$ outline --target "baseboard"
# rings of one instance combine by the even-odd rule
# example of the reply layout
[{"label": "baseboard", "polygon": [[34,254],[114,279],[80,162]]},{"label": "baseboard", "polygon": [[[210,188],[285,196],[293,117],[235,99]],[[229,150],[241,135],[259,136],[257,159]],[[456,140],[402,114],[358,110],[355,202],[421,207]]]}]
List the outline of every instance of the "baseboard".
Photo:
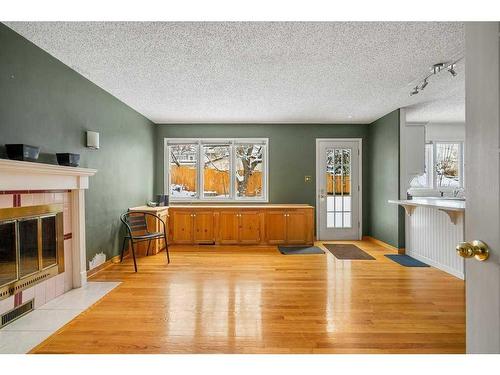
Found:
[{"label": "baseboard", "polygon": [[363,240],[365,240],[374,243],[378,245],[386,248],[390,250],[398,252],[398,254],[405,254],[405,248],[398,248],[384,242],[380,240],[370,236],[363,236]]},{"label": "baseboard", "polygon": [[[92,269],[87,271],[87,278],[93,276],[99,272],[105,269],[113,264],[118,263],[120,260],[120,255],[116,255],[100,265]],[[128,251],[126,251],[124,255],[124,258],[128,257]]]}]

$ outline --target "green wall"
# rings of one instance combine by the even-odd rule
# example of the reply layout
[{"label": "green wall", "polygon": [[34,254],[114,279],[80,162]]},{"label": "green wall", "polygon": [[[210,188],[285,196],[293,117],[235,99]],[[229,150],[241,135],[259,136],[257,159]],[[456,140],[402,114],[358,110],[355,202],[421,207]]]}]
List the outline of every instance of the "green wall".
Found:
[{"label": "green wall", "polygon": [[[315,138],[363,138],[363,232],[398,247],[404,246],[404,216],[398,208],[387,203],[387,199],[397,199],[399,190],[399,109],[370,124],[359,125],[321,124],[181,124],[155,125],[141,115],[4,25],[0,23],[0,158],[6,158],[3,143],[25,143],[42,146],[41,162],[55,163],[55,152],[75,152],[81,154],[81,166],[100,170],[90,181],[90,187],[86,194],[87,259],[91,259],[96,252],[104,251],[109,258],[119,253],[120,229],[119,214],[129,207],[143,204],[155,194],[163,192],[163,138],[168,137],[212,138],[217,137],[269,137],[269,197],[271,203],[304,203],[315,205]],[[101,149],[94,151],[84,147],[86,130],[100,131]],[[310,183],[303,181],[306,174],[314,177]]]},{"label": "green wall", "polygon": [[[81,154],[81,166],[98,169],[98,173],[90,179],[90,187],[86,195],[87,258],[91,259],[95,253],[102,251],[110,257],[119,253],[119,215],[129,207],[143,204],[152,197],[154,168],[154,124],[120,101],[4,25],[0,24],[0,158],[6,157],[3,145],[9,143],[23,143],[41,146],[40,162],[56,163],[55,152],[72,152]],[[94,151],[84,147],[86,130],[99,131],[101,148]]]},{"label": "green wall", "polygon": [[369,124],[369,161],[367,166],[369,183],[368,190],[368,231],[371,236],[399,248],[404,247],[404,214],[399,206],[387,203],[389,199],[399,200],[400,176],[400,111],[396,110]]},{"label": "green wall", "polygon": [[[269,138],[269,203],[303,203],[315,205],[316,145],[316,138],[363,138],[363,147],[367,145],[368,125],[312,124],[185,124],[173,125],[157,125],[157,150],[155,192],[160,194],[163,190],[164,167],[163,152],[163,144],[164,138],[191,138],[258,137]],[[367,199],[367,188],[363,193],[363,211],[368,210]],[[368,215],[364,215],[363,229],[367,235]],[[313,176],[311,183],[303,182],[306,175]],[[363,153],[363,163],[365,166],[369,158],[367,153]],[[363,167],[363,181],[367,181],[367,170]],[[369,187],[369,183],[364,185]]]}]

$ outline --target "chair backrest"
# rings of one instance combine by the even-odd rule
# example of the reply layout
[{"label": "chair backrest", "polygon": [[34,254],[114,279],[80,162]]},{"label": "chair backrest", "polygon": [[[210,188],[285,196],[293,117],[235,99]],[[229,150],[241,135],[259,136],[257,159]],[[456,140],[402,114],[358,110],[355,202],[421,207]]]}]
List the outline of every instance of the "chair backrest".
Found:
[{"label": "chair backrest", "polygon": [[128,212],[121,215],[121,220],[126,226],[131,233],[142,232],[147,232],[147,228],[146,215],[141,212]]}]

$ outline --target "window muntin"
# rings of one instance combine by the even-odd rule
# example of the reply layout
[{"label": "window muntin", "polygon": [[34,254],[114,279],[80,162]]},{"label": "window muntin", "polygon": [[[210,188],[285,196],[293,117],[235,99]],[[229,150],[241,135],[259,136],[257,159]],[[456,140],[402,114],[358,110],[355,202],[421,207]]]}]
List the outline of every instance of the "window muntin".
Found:
[{"label": "window muntin", "polygon": [[191,201],[200,200],[207,201],[214,200],[233,201],[237,200],[258,201],[267,201],[267,169],[268,139],[237,139],[165,139],[165,161],[166,169],[165,188],[170,194],[170,199],[174,201],[186,200]]}]

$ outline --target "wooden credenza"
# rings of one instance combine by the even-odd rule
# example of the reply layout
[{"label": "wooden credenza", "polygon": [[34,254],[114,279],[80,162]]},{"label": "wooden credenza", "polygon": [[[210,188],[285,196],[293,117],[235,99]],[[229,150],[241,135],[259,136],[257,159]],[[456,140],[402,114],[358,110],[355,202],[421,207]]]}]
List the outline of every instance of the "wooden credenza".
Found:
[{"label": "wooden credenza", "polygon": [[232,245],[256,245],[275,244],[308,245],[313,244],[314,236],[314,208],[308,205],[292,204],[288,205],[278,204],[249,205],[215,204],[194,204],[192,205],[175,205],[169,207],[169,241],[173,244],[209,244]]}]

